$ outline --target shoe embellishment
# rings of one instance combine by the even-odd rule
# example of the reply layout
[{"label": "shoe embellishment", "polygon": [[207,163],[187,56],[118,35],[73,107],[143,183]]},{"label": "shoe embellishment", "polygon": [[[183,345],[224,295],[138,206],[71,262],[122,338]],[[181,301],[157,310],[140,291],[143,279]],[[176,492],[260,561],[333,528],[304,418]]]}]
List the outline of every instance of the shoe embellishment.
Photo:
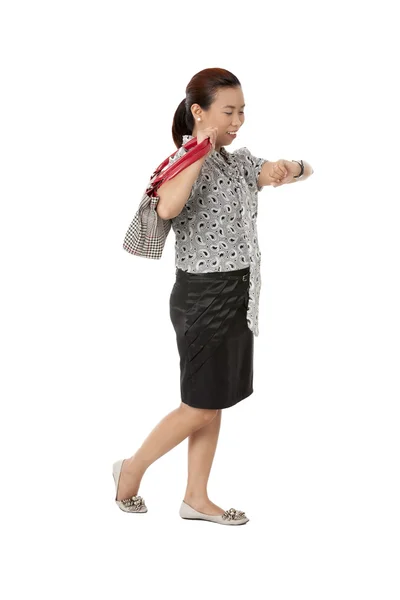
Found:
[{"label": "shoe embellishment", "polygon": [[225,511],[222,517],[225,520],[229,520],[227,521],[233,520],[237,520],[245,518],[247,518],[244,512],[243,511],[239,511],[233,508],[229,509],[230,510]]},{"label": "shoe embellishment", "polygon": [[124,506],[128,508],[129,507],[133,511],[139,511],[142,507],[146,508],[145,502],[143,498],[140,496],[133,496],[131,497],[120,501]]}]

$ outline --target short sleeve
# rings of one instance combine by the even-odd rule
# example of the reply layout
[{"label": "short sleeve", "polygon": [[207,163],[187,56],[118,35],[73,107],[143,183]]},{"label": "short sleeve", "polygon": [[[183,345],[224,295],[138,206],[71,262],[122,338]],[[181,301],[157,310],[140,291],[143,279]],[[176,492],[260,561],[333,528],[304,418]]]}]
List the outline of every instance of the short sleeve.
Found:
[{"label": "short sleeve", "polygon": [[257,182],[259,176],[262,168],[263,164],[268,161],[267,159],[254,156],[247,147],[243,147],[233,152],[242,162],[244,166],[245,170],[245,177],[250,187],[257,187],[258,192],[262,190],[264,186],[259,186]]}]

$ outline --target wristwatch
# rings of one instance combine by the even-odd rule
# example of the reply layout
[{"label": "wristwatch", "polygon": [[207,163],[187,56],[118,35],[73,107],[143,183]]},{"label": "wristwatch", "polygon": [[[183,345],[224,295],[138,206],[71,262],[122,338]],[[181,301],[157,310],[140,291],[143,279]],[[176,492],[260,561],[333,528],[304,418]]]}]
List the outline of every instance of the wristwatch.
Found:
[{"label": "wristwatch", "polygon": [[304,173],[304,167],[303,160],[300,160],[300,162],[295,160],[292,160],[292,162],[295,162],[300,165],[301,169],[299,175],[295,176],[292,177],[294,178],[300,178]]}]

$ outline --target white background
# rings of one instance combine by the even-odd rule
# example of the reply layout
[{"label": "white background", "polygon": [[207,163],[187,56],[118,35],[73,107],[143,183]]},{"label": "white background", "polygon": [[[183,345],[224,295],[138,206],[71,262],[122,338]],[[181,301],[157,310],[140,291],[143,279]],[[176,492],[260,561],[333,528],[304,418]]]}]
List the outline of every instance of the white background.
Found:
[{"label": "white background", "polygon": [[[399,358],[399,96],[394,92],[398,77],[398,28],[389,2],[190,3],[80,2],[4,2],[0,14],[1,86],[1,301],[2,495],[3,597],[52,599],[155,598],[307,600],[399,599],[399,567]],[[258,227],[262,264],[259,337],[255,339],[254,395],[223,413],[220,437],[209,484],[209,498],[222,507],[244,509],[251,520],[245,527],[220,527],[208,522],[184,521],[177,515],[186,486],[187,440],[151,465],[139,489],[150,510],[146,515],[128,515],[117,509],[111,470],[114,460],[131,456],[161,418],[180,404],[178,352],[169,313],[169,298],[175,277],[173,232],[169,236],[161,261],[133,257],[122,249],[123,238],[154,168],[175,150],[171,133],[173,115],[193,74],[210,66],[228,69],[240,79],[246,104],[246,122],[229,151],[246,145],[254,155],[272,160],[304,158],[316,171],[308,180],[279,188],[266,187],[259,195]]]}]

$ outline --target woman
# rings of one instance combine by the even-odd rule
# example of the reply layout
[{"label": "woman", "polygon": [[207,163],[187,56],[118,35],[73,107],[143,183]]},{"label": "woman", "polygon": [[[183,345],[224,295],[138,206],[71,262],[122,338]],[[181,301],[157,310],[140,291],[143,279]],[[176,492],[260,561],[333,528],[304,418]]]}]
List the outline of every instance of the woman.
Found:
[{"label": "woman", "polygon": [[178,159],[186,150],[181,146],[195,136],[198,144],[208,137],[211,143],[210,152],[158,188],[158,217],[170,220],[176,235],[176,280],[170,298],[170,316],[176,335],[180,362],[181,404],[159,423],[131,458],[118,460],[113,466],[117,506],[127,512],[148,512],[144,500],[138,493],[143,474],[152,463],[188,437],[188,477],[186,491],[180,510],[181,518],[209,520],[220,524],[241,525],[249,520],[243,511],[233,509],[225,510],[208,499],[207,485],[219,435],[222,411],[253,394],[253,352],[254,336],[258,336],[258,309],[261,284],[260,268],[261,254],[259,249],[256,222],[259,190],[268,185],[275,187],[307,178],[313,171],[307,163],[282,160],[275,162],[253,156],[245,146],[230,153],[223,147],[231,144],[244,122],[244,98],[239,80],[229,71],[214,68],[203,70],[195,75],[186,87],[186,96],[175,112],[172,130],[173,138],[178,150],[170,162]]}]

